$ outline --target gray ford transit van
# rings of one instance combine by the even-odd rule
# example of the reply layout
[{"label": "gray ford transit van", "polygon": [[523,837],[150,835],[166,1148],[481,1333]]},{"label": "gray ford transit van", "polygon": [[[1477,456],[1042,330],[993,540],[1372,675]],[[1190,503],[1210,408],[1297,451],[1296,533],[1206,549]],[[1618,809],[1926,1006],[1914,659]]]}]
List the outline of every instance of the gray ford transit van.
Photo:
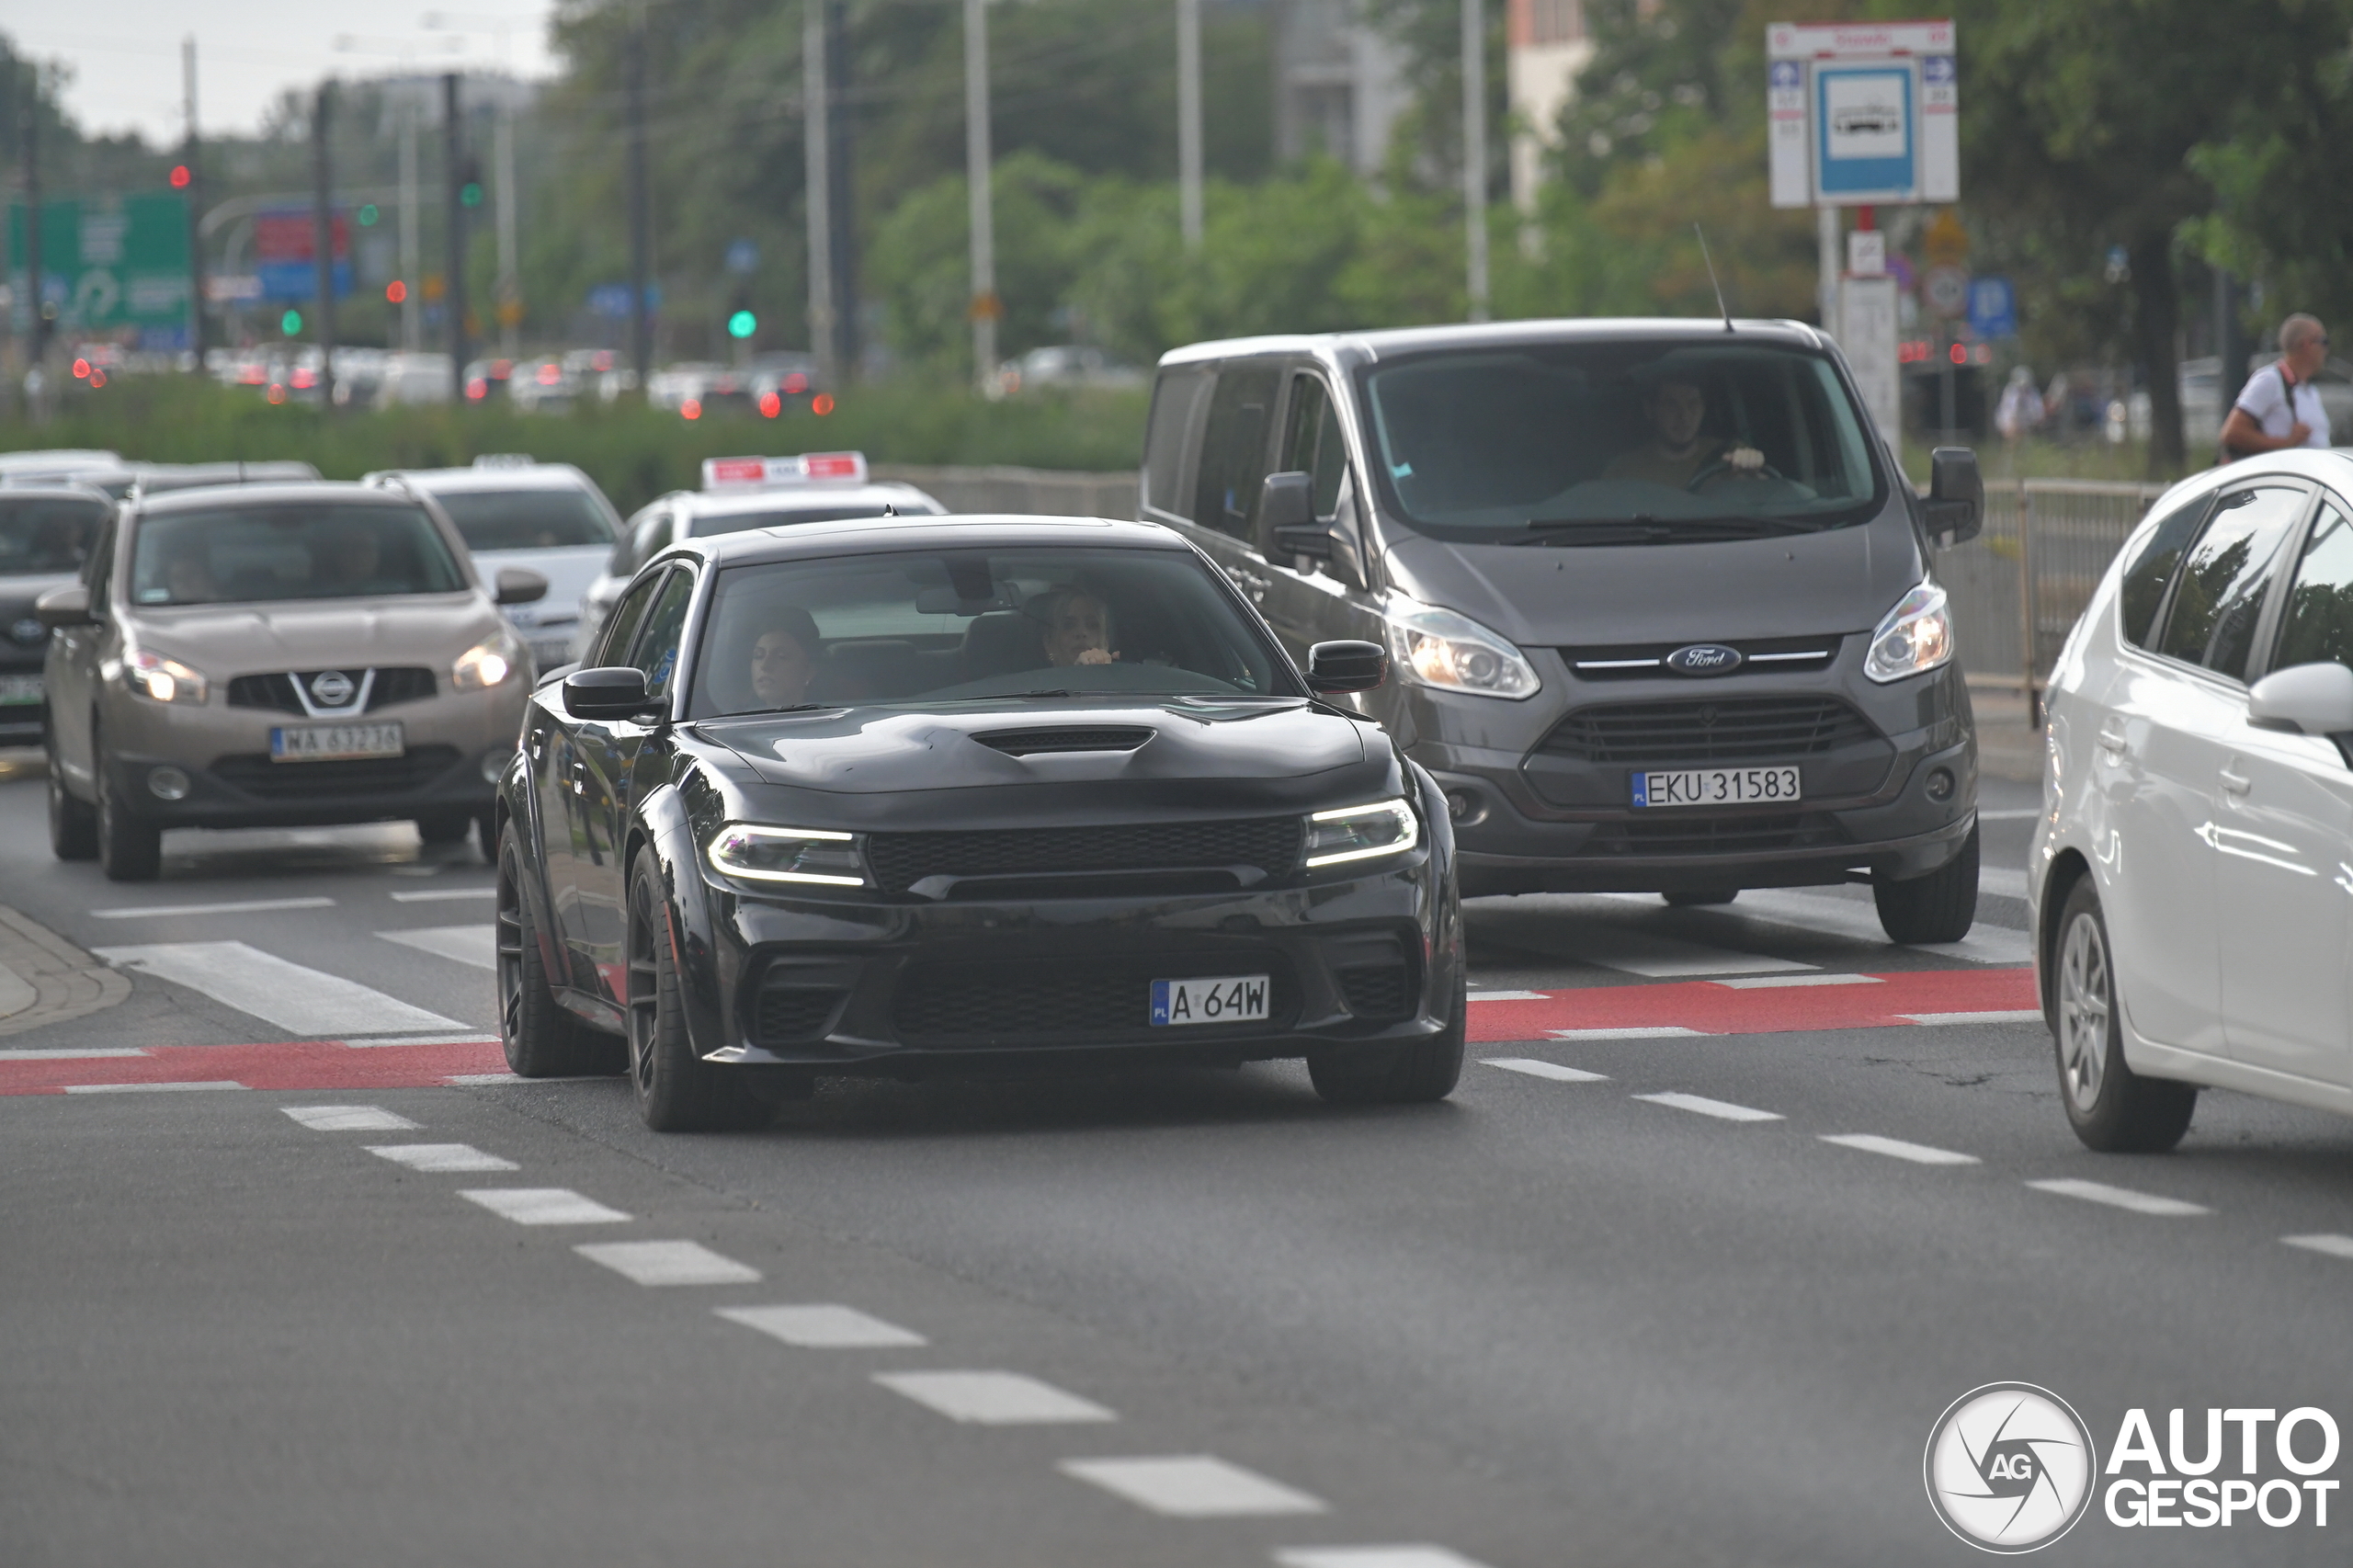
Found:
[{"label": "gray ford transit van", "polygon": [[1870,425],[1835,344],[1800,323],[1600,320],[1516,323],[1197,344],[1163,357],[1149,421],[1139,515],[1183,530],[1240,584],[1298,656],[1318,641],[1367,638],[1390,646],[1399,678],[1351,700],[1384,724],[1443,787],[1453,818],[1464,894],[1550,891],[1658,892],[1676,903],[1723,903],[1746,888],[1869,881],[1890,937],[1905,943],[1958,940],[1973,922],[1978,880],[1975,732],[1933,552],[1981,528],[1982,488],[1972,453],[1940,449],[1930,498],[1918,499]]}]

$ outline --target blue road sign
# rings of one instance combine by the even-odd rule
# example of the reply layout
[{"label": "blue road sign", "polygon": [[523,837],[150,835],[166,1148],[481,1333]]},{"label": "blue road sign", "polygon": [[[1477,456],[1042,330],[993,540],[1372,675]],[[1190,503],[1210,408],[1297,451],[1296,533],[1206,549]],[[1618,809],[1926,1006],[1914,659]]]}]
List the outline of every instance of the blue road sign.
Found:
[{"label": "blue road sign", "polygon": [[1793,61],[1777,61],[1770,64],[1768,81],[1770,88],[1777,90],[1796,90],[1802,86],[1802,72],[1799,63]]},{"label": "blue road sign", "polygon": [[1912,70],[1908,64],[1818,67],[1814,74],[1814,124],[1818,193],[1832,199],[1905,201],[1913,199],[1918,186]]},{"label": "blue road sign", "polygon": [[[632,288],[627,283],[611,283],[593,287],[588,292],[588,307],[592,314],[609,319],[624,319],[631,314]],[[659,284],[648,286],[646,296],[648,310],[658,312],[663,303],[663,294]]]},{"label": "blue road sign", "polygon": [[2014,290],[2006,277],[1977,277],[1971,282],[1968,300],[1968,315],[1971,327],[1980,338],[1991,340],[2013,337],[2018,334]]},{"label": "blue road sign", "polygon": [[1955,58],[1949,55],[1928,55],[1922,58],[1923,82],[1929,86],[1950,86],[1958,80]]},{"label": "blue road sign", "polygon": [[748,275],[757,267],[758,249],[751,240],[739,238],[729,245],[725,254],[725,266],[730,274]]}]

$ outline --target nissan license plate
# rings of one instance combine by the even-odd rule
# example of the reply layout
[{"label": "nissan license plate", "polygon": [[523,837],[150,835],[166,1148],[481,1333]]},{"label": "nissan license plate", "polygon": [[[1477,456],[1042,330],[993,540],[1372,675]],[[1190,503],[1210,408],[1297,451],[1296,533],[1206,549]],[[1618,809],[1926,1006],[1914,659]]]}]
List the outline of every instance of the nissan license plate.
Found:
[{"label": "nissan license plate", "polygon": [[0,675],[0,705],[29,705],[41,703],[44,694],[43,676],[35,674],[22,675]]},{"label": "nissan license plate", "polygon": [[290,763],[403,756],[404,750],[404,726],[399,722],[370,723],[272,727],[270,733],[270,754],[273,762]]},{"label": "nissan license plate", "polygon": [[1635,772],[1631,777],[1632,805],[1637,808],[1768,803],[1796,801],[1801,798],[1800,770],[1795,767]]},{"label": "nissan license plate", "polygon": [[1268,1017],[1269,976],[1255,975],[1152,981],[1150,997],[1150,1024],[1155,1028],[1266,1020]]}]

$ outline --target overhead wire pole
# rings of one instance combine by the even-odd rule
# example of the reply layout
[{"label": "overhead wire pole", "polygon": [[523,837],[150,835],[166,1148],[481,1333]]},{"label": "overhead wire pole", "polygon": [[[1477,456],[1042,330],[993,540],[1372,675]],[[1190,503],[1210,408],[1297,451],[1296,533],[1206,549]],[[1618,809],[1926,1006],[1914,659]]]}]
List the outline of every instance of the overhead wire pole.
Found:
[{"label": "overhead wire pole", "polygon": [[1199,250],[1203,239],[1203,142],[1200,20],[1200,0],[1176,0],[1177,37],[1178,159],[1180,226],[1184,245],[1189,250]]},{"label": "overhead wire pole", "polygon": [[993,161],[990,139],[986,0],[964,0],[965,63],[972,285],[971,316],[972,326],[975,387],[986,392],[997,362],[997,323],[1003,308],[995,289],[991,177]]},{"label": "overhead wire pole", "polygon": [[205,369],[205,274],[199,231],[202,187],[198,104],[197,45],[193,34],[184,38],[182,52],[186,134],[184,160],[188,174],[186,191],[188,215],[189,280],[189,345],[192,372],[201,375]]},{"label": "overhead wire pole", "polygon": [[42,203],[40,176],[38,121],[39,93],[37,69],[28,65],[26,74],[31,78],[22,97],[21,126],[25,194],[30,366],[37,370],[42,366],[47,347],[48,321],[45,312],[42,232]]},{"label": "overhead wire pole", "polygon": [[421,227],[417,139],[421,106],[413,96],[404,108],[400,150],[401,257],[403,347],[409,354],[420,351],[422,342]]},{"label": "overhead wire pole", "polygon": [[638,395],[645,396],[651,373],[652,344],[650,307],[650,224],[647,177],[645,51],[647,43],[644,7],[641,5],[635,11],[627,76],[629,128],[629,206],[631,267],[631,359]]},{"label": "overhead wire pole", "polygon": [[1489,317],[1489,267],[1487,222],[1487,165],[1485,108],[1485,33],[1483,0],[1461,0],[1461,9],[1463,131],[1463,193],[1465,204],[1468,320],[1484,322]]},{"label": "overhead wire pole", "polygon": [[317,302],[316,335],[322,351],[320,387],[324,406],[334,406],[334,366],[335,346],[333,214],[331,203],[331,164],[329,142],[333,83],[323,80],[316,92],[313,121],[313,242]]},{"label": "overhead wire pole", "polygon": [[460,74],[452,71],[443,75],[444,138],[446,185],[445,280],[444,300],[451,368],[453,401],[462,406],[464,400],[467,347],[463,185],[465,173],[461,142]]},{"label": "overhead wire pole", "polygon": [[832,265],[830,113],[824,0],[803,0],[804,22],[803,112],[808,259],[808,320],[817,387],[830,392],[837,385],[837,338]]},{"label": "overhead wire pole", "polygon": [[519,286],[517,226],[517,199],[512,103],[502,94],[495,122],[494,157],[497,168],[496,229],[499,264],[495,308],[501,329],[502,350],[509,359],[519,354],[519,325],[522,312]]}]

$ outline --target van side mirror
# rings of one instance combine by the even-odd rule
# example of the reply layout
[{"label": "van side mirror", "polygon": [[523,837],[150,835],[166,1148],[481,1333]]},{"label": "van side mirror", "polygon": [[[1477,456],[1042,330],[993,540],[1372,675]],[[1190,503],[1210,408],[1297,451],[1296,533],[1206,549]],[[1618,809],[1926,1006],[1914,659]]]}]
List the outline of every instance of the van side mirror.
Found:
[{"label": "van side mirror", "polygon": [[1320,695],[1336,695],[1372,690],[1384,683],[1388,676],[1389,655],[1380,644],[1360,641],[1329,641],[1312,645],[1306,675],[1309,687]]},{"label": "van side mirror", "polygon": [[1327,558],[1333,553],[1328,531],[1318,524],[1313,513],[1313,477],[1302,470],[1267,474],[1262,485],[1258,513],[1260,533],[1270,555],[1306,555]]},{"label": "van side mirror", "polygon": [[1976,454],[1967,448],[1938,448],[1932,451],[1930,490],[1925,506],[1927,531],[1939,545],[1957,545],[1980,535],[1984,523],[1984,486]]},{"label": "van side mirror", "polygon": [[2248,716],[2250,724],[2262,729],[2325,736],[2353,732],[2353,670],[2338,663],[2300,665],[2275,672],[2259,680],[2249,693]]},{"label": "van side mirror", "polygon": [[534,602],[545,598],[550,587],[548,578],[533,569],[513,566],[501,566],[496,574],[494,597],[497,605],[506,606]]},{"label": "van side mirror", "polygon": [[629,665],[576,670],[563,679],[563,703],[568,715],[582,720],[622,720],[641,716],[657,706],[659,699],[649,699],[645,673]]},{"label": "van side mirror", "polygon": [[64,628],[95,624],[102,618],[93,611],[88,585],[76,582],[53,588],[38,597],[34,608],[35,618],[46,628],[52,631]]}]

